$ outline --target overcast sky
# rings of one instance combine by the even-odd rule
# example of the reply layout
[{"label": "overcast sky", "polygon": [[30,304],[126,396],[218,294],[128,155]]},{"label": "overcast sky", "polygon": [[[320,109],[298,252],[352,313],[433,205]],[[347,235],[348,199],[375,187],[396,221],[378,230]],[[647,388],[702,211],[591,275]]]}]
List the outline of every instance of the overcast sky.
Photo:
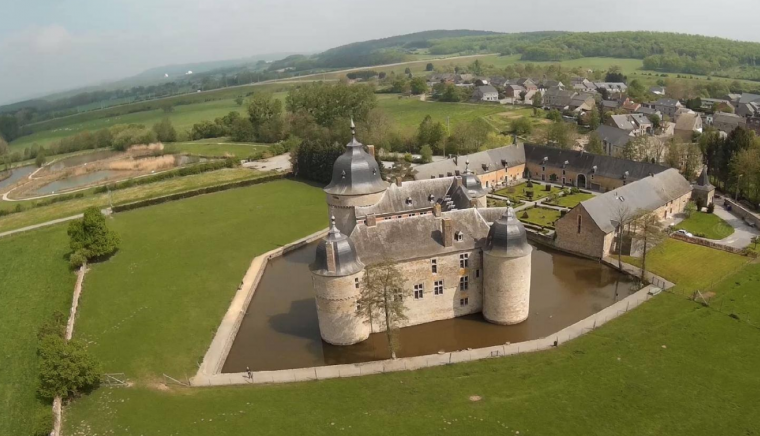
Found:
[{"label": "overcast sky", "polygon": [[760,42],[757,19],[760,9],[760,0],[733,0],[726,2],[711,0],[633,0],[626,2],[607,0],[472,0],[464,3],[435,0],[387,0],[381,1],[329,0],[0,0],[0,104],[52,92],[124,78],[151,68],[168,64],[228,59],[277,52],[313,52],[348,43],[432,29],[470,29],[512,32],[547,30],[591,31],[652,30],[694,33]]}]

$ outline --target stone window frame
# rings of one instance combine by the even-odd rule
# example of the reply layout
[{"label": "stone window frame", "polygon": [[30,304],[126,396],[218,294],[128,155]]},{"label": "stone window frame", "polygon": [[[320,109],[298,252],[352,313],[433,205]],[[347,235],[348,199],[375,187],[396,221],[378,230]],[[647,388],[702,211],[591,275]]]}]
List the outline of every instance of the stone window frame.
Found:
[{"label": "stone window frame", "polygon": [[432,274],[437,274],[438,272],[438,268],[437,259],[435,258],[433,259],[431,259],[431,270]]},{"label": "stone window frame", "polygon": [[460,299],[460,307],[463,307],[468,306],[469,302],[469,298],[467,297],[465,297]]},{"label": "stone window frame", "polygon": [[356,278],[355,279],[355,288],[358,289],[360,288],[360,282],[358,277]]},{"label": "stone window frame", "polygon": [[480,278],[480,269],[476,269],[476,278]]},{"label": "stone window frame", "polygon": [[442,279],[434,282],[434,295],[443,295],[444,291],[444,280]]},{"label": "stone window frame", "polygon": [[460,262],[460,268],[464,269],[469,267],[469,253],[462,253],[459,258]]},{"label": "stone window frame", "polygon": [[418,300],[423,299],[424,293],[424,283],[414,284],[414,296],[415,300]]},{"label": "stone window frame", "polygon": [[460,279],[459,283],[459,287],[460,291],[465,291],[469,289],[469,276],[461,276]]}]

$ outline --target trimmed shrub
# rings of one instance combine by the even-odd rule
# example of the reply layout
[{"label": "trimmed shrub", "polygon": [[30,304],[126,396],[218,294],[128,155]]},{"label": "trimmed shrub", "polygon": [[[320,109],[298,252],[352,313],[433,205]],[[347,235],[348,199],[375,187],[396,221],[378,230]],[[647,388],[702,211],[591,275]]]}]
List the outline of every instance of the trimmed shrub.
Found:
[{"label": "trimmed shrub", "polygon": [[91,391],[99,385],[101,376],[100,366],[88,353],[83,343],[76,340],[67,341],[63,338],[55,335],[46,335],[41,341],[38,351],[40,359],[40,385],[37,392],[42,398],[51,399],[57,396],[64,398]]},{"label": "trimmed shrub", "polygon": [[714,203],[710,203],[707,207],[707,213],[712,214],[714,211],[715,207]]}]

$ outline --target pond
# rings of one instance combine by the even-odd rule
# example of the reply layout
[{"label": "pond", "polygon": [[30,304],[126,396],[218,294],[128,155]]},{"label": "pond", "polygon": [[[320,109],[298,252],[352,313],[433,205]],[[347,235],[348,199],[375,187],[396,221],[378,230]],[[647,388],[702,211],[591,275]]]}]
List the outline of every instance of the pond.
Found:
[{"label": "pond", "polygon": [[86,186],[92,184],[102,182],[109,179],[117,177],[124,172],[109,170],[102,170],[88,173],[81,175],[75,176],[52,182],[46,185],[40,187],[30,193],[31,196],[37,196],[53,194],[65,190],[70,190]]},{"label": "pond", "polygon": [[[400,357],[414,356],[519,342],[544,337],[591,315],[636,291],[633,279],[599,263],[536,246],[532,255],[532,273],[530,315],[527,321],[514,326],[502,326],[489,323],[479,314],[403,328],[399,331]],[[368,340],[352,346],[333,346],[322,341],[320,336],[309,265],[314,259],[316,242],[269,262],[244,318],[224,366],[223,372],[244,372],[248,366],[253,371],[287,369],[371,361],[389,358],[385,333],[372,334]]]},{"label": "pond", "polygon": [[56,161],[46,167],[48,171],[54,172],[96,161],[109,158],[119,154],[119,152],[110,150],[101,150],[103,151],[98,151],[74,156]]},{"label": "pond", "polygon": [[33,165],[11,169],[11,176],[7,178],[0,181],[0,190],[15,183],[20,180],[27,178],[31,174],[38,168]]}]

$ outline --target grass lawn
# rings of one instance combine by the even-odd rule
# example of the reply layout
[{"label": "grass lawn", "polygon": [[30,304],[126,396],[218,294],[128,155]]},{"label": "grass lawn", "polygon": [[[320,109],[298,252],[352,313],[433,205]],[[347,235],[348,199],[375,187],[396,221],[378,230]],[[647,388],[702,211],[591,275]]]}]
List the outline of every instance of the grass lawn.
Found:
[{"label": "grass lawn", "polygon": [[[560,193],[561,189],[552,185],[549,192],[544,189],[548,185],[543,185],[537,182],[533,182],[533,187],[529,188],[526,182],[512,187],[504,188],[495,192],[496,195],[507,197],[512,201],[516,203],[523,201],[534,201],[548,196],[548,195]],[[532,199],[526,195],[526,191],[530,191],[531,189],[534,193]]]},{"label": "grass lawn", "polygon": [[70,271],[65,256],[68,252],[68,239],[64,226],[56,226],[47,229],[0,239],[0,436],[31,435],[37,416],[46,413],[50,416],[49,405],[38,400],[35,394],[38,384],[37,331],[41,325],[50,320],[56,310],[68,315],[76,276]]},{"label": "grass lawn", "polygon": [[[132,187],[112,192],[112,200],[115,205],[187,191],[207,186],[262,177],[268,174],[244,168],[232,168],[219,170],[200,174],[173,178],[149,184]],[[87,207],[94,206],[100,208],[105,208],[110,204],[107,193],[93,194],[91,190],[84,191],[84,198],[70,200],[39,207],[29,209],[22,212],[0,217],[0,232],[15,229],[77,214],[83,212]],[[34,201],[9,202],[0,200],[0,209],[10,210],[15,208],[18,203],[27,207]]]},{"label": "grass lawn", "polygon": [[734,233],[734,228],[719,217],[714,214],[699,212],[694,212],[691,216],[680,223],[675,227],[678,229],[683,229],[697,236],[715,240],[719,240],[728,237]]},{"label": "grass lawn", "polygon": [[[129,388],[100,389],[91,396],[78,400],[67,409],[65,423],[66,434],[138,434],[225,435],[244,434],[253,428],[265,435],[295,434],[428,435],[450,434],[593,435],[676,435],[755,434],[760,431],[757,368],[760,363],[760,330],[672,293],[665,293],[592,333],[550,351],[414,371],[307,383],[219,388],[171,388],[165,392],[139,385]],[[760,316],[760,265],[752,265],[719,285],[719,294],[737,304],[737,310]],[[481,401],[470,401],[472,395],[481,396]]]},{"label": "grass lawn", "polygon": [[[698,289],[702,290],[741,268],[748,262],[749,258],[669,238],[652,250],[647,255],[647,269],[678,284],[679,288]],[[640,267],[641,259],[632,257],[623,256],[623,261]]]},{"label": "grass lawn", "polygon": [[210,157],[227,157],[231,156],[237,159],[247,159],[253,152],[268,147],[264,144],[248,144],[223,142],[221,137],[214,142],[205,141],[187,142],[180,142],[171,144],[171,147],[183,153],[199,156]]},{"label": "grass lawn", "polygon": [[384,110],[394,118],[399,129],[416,129],[426,116],[430,115],[434,122],[441,122],[445,127],[449,116],[451,132],[459,121],[472,121],[478,118],[484,118],[490,115],[505,112],[505,107],[497,104],[452,103],[428,101],[424,102],[412,97],[399,98],[398,94],[384,94],[378,96],[378,107]]},{"label": "grass lawn", "polygon": [[[529,209],[517,212],[516,213],[520,221],[544,227],[554,227],[554,223],[562,216],[559,210],[537,207],[533,207]],[[524,217],[526,213],[528,217]]]},{"label": "grass lawn", "polygon": [[566,195],[559,197],[547,204],[550,204],[562,207],[573,208],[583,201],[590,199],[595,196],[592,194],[582,193],[580,192],[575,194]]},{"label": "grass lawn", "polygon": [[194,374],[228,306],[253,257],[327,227],[327,214],[323,192],[316,187],[296,181],[278,181],[183,200],[118,214],[109,222],[120,235],[122,241],[119,252],[109,261],[94,266],[86,277],[75,336],[90,343],[91,350],[102,362],[106,372],[124,372],[131,380],[156,380],[164,373],[180,378]]}]

